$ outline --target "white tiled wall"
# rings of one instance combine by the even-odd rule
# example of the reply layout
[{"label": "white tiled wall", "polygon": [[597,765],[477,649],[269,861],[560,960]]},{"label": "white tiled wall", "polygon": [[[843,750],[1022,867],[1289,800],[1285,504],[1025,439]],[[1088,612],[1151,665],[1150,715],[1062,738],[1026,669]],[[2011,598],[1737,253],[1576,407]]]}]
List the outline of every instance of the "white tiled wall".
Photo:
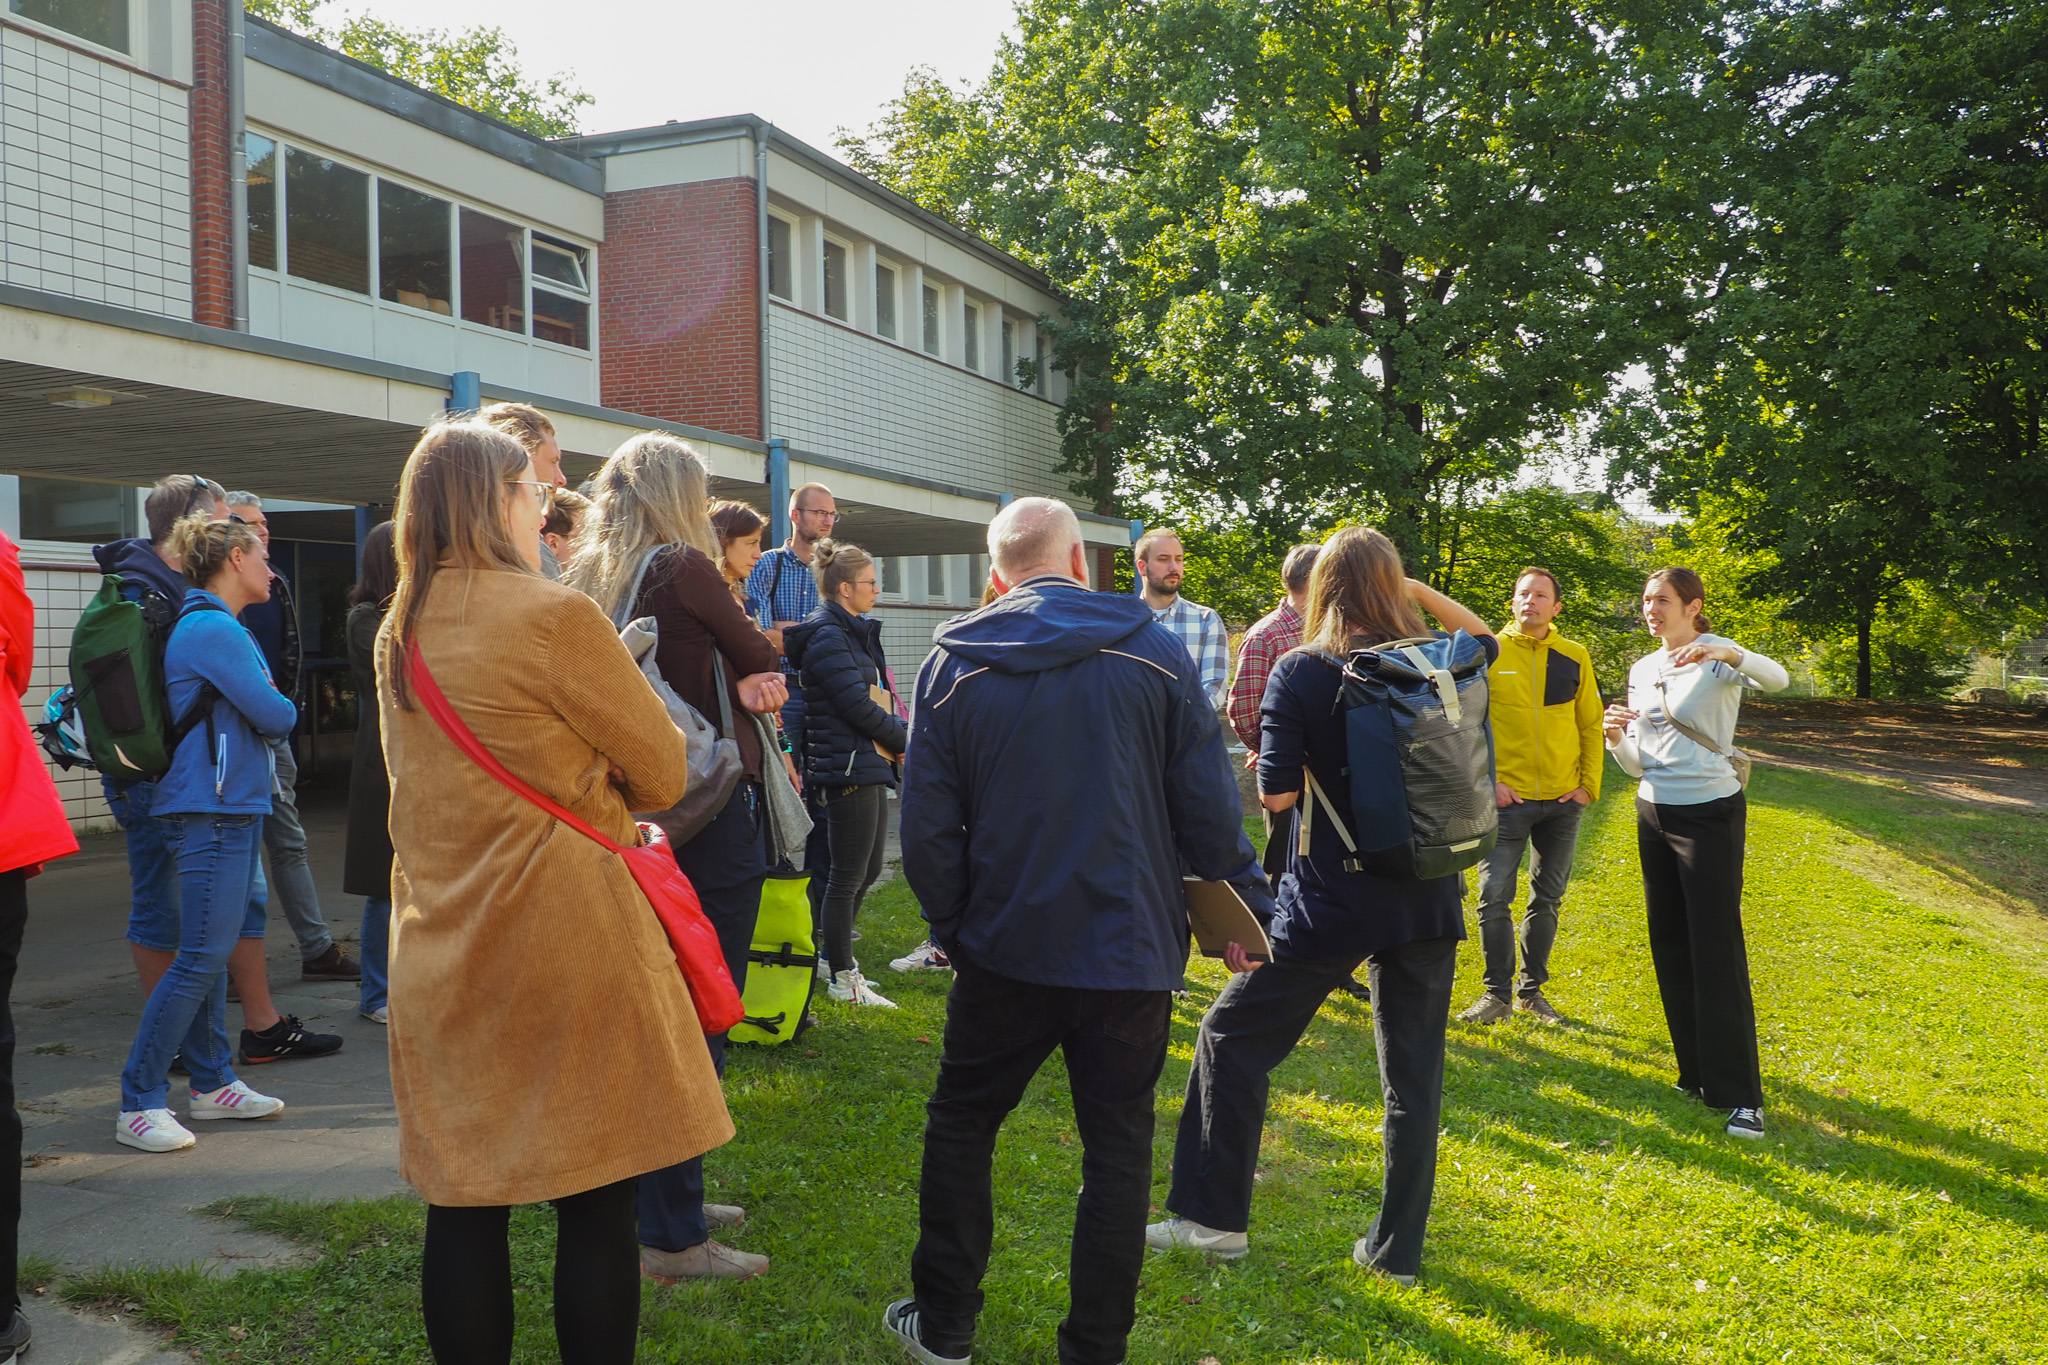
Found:
[{"label": "white tiled wall", "polygon": [[191,316],[188,107],[185,90],[9,27],[0,30],[0,258],[0,277],[12,284],[164,315]]},{"label": "white tiled wall", "polygon": [[882,637],[884,652],[895,674],[898,693],[907,707],[913,704],[918,670],[932,649],[932,634],[943,622],[973,608],[966,606],[931,607],[890,604],[877,607],[873,615],[883,623]]},{"label": "white tiled wall", "polygon": [[[42,720],[43,705],[49,695],[68,683],[67,658],[71,634],[80,613],[102,584],[98,570],[89,566],[77,569],[28,567],[23,570],[27,589],[36,609],[35,646],[31,683],[21,703],[32,726]],[[45,758],[75,830],[110,829],[115,825],[102,795],[98,774],[79,767],[63,773]],[[23,561],[32,564],[36,556],[25,552]]]},{"label": "white tiled wall", "polygon": [[788,307],[770,305],[770,410],[774,434],[788,438],[792,448],[842,457],[982,491],[1023,495],[1065,496],[1070,476],[1058,473],[1059,445],[1055,405],[912,351]]}]

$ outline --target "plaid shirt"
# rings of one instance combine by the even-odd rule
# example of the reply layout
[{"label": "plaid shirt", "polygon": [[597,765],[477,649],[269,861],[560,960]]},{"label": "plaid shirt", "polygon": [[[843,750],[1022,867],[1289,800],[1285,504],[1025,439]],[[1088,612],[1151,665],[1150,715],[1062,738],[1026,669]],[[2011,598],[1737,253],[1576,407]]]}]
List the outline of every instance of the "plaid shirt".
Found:
[{"label": "plaid shirt", "polygon": [[[779,546],[764,553],[757,562],[746,583],[746,590],[750,600],[759,604],[761,626],[771,629],[776,621],[801,622],[819,605],[821,598],[811,567],[786,546]],[[783,671],[793,680],[797,674],[785,661]]]},{"label": "plaid shirt", "polygon": [[1236,676],[1231,685],[1227,713],[1233,730],[1248,749],[1256,753],[1260,746],[1262,698],[1273,666],[1282,655],[1303,643],[1304,619],[1291,603],[1284,600],[1279,606],[1252,626],[1241,642]]},{"label": "plaid shirt", "polygon": [[1212,708],[1220,710],[1224,704],[1228,674],[1228,631],[1220,615],[1212,609],[1177,597],[1168,608],[1153,611],[1154,619],[1176,635],[1198,668],[1200,682]]}]

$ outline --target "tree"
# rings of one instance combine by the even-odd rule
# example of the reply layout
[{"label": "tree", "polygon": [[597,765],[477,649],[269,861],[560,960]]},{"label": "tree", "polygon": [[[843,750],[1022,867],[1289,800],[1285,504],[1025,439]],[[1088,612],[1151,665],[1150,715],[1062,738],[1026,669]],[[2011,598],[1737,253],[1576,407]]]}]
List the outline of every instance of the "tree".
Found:
[{"label": "tree", "polygon": [[1245,522],[1269,551],[1338,519],[1377,518],[1415,560],[1431,501],[1448,480],[1464,487],[1511,477],[1530,449],[1602,403],[1626,369],[1662,354],[1692,308],[1698,240],[1686,225],[1712,223],[1716,186],[1693,159],[1721,138],[1718,32],[1707,8],[1530,0],[1025,0],[1016,39],[981,86],[955,91],[920,73],[873,130],[840,143],[856,166],[1045,269],[1072,299],[1053,359],[1076,376],[1062,420],[1067,467],[1098,507],[1154,507],[1185,523]]},{"label": "tree", "polygon": [[[1857,696],[1886,692],[1879,647],[1911,623],[1885,624],[1886,612],[1919,613],[1927,596],[1982,597],[2006,607],[2048,601],[2048,463],[2040,444],[2040,411],[2048,377],[2042,321],[2048,253],[2048,11],[1987,0],[1897,6],[1857,0],[1769,7],[1750,18],[1733,68],[1751,117],[1733,173],[1730,270],[1687,338],[1647,429],[1656,434],[1627,452],[1621,468],[1669,506],[1713,506],[1735,546],[1763,557],[1744,588],[1784,598],[1788,613],[1819,632],[1853,631]],[[1640,409],[1608,429],[1626,433]]]},{"label": "tree", "polygon": [[516,48],[500,27],[486,26],[458,32],[404,28],[365,13],[345,16],[338,28],[325,28],[316,17],[323,0],[246,0],[247,13],[292,30],[408,82],[545,139],[577,135],[579,109],[594,102],[567,73],[556,73],[541,83],[521,69]]}]

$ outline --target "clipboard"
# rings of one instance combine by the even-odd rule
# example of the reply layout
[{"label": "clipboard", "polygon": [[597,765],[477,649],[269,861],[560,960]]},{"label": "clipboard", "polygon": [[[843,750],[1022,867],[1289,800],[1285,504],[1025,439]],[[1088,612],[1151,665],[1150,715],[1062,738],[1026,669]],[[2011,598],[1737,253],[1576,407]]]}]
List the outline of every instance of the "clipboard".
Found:
[{"label": "clipboard", "polygon": [[[894,698],[882,684],[868,684],[869,698],[876,706],[891,715],[895,715]],[[899,761],[899,756],[883,746],[880,742],[873,742],[874,750],[886,760],[893,763]]]},{"label": "clipboard", "polygon": [[1185,877],[1183,884],[1190,927],[1199,950],[1206,957],[1222,959],[1226,943],[1235,941],[1243,947],[1247,958],[1262,962],[1272,961],[1272,949],[1262,926],[1230,884]]}]

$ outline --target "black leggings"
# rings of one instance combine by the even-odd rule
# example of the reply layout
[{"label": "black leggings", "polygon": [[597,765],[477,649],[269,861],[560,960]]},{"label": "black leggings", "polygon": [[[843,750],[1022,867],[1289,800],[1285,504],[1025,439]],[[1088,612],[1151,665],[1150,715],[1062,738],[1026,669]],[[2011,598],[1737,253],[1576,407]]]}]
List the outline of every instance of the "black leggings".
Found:
[{"label": "black leggings", "polygon": [[830,967],[835,972],[853,967],[852,932],[862,900],[883,870],[887,828],[886,787],[880,783],[826,790],[823,796],[824,816],[828,832],[830,860],[823,903],[825,945]]},{"label": "black leggings", "polygon": [[[631,1365],[636,1351],[640,1301],[639,1259],[635,1222],[636,1177],[553,1201],[559,1222],[553,1287],[556,1334],[562,1365]],[[509,1206],[429,1206],[422,1275],[422,1308],[431,1351],[438,1365],[508,1365],[513,1351],[514,1311],[509,1244]]]}]

